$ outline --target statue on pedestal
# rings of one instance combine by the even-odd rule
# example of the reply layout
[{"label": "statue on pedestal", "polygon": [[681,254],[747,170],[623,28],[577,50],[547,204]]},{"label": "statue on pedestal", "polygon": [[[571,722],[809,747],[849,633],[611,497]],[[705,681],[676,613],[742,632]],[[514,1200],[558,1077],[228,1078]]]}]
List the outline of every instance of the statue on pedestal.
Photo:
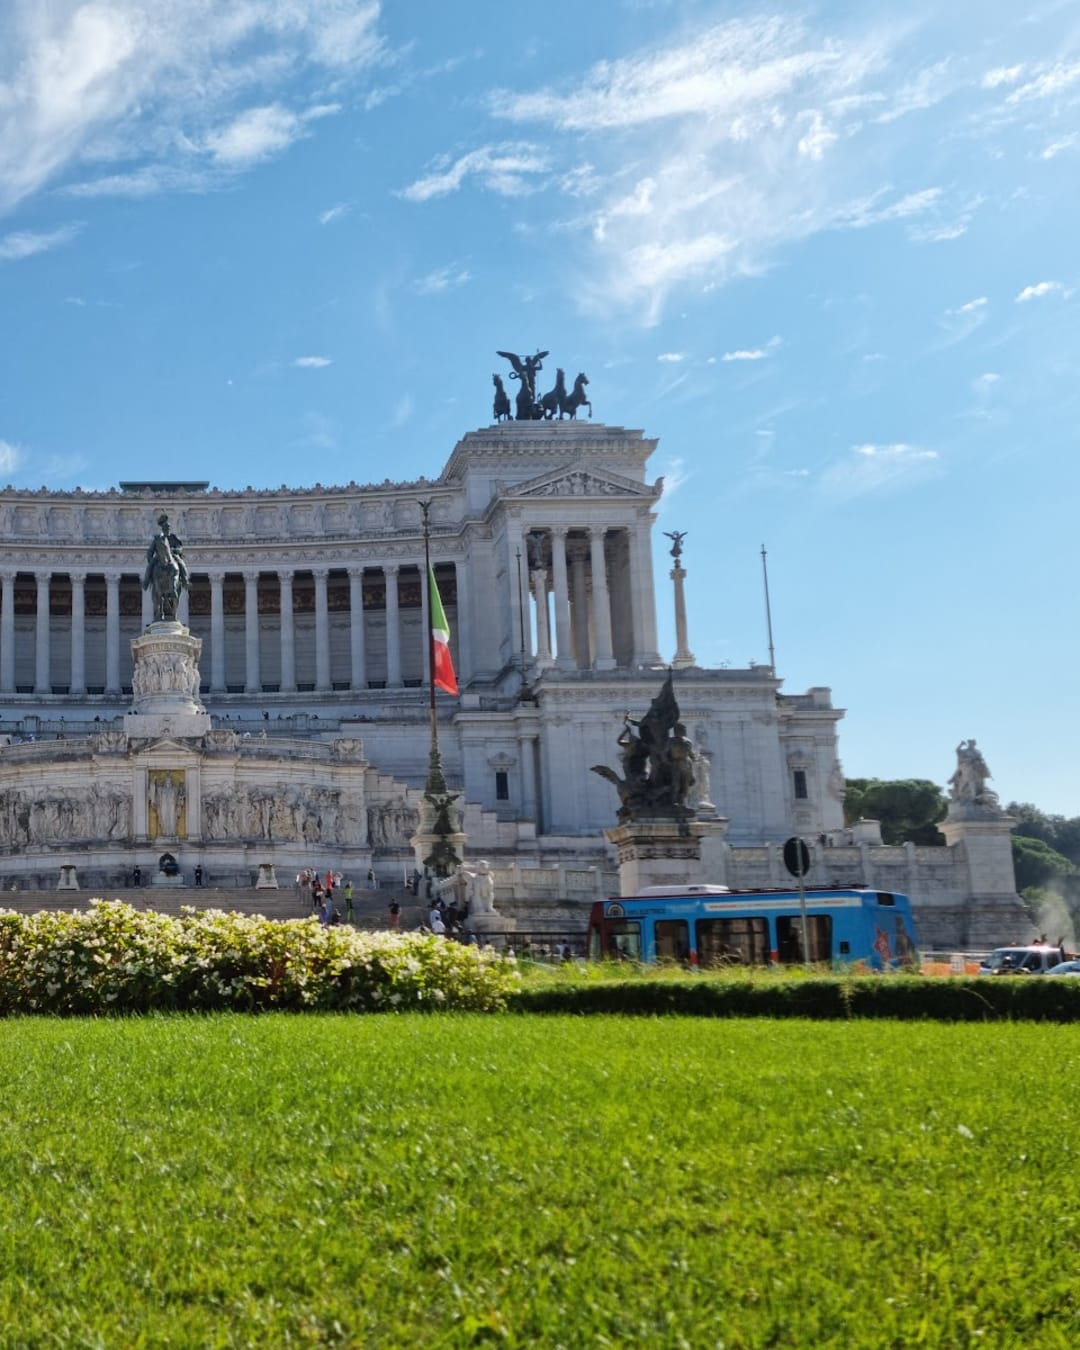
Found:
[{"label": "statue on pedestal", "polygon": [[171,531],[167,513],[158,517],[159,533],[155,535],[148,546],[142,588],[152,590],[154,617],[155,621],[175,621],[180,594],[189,586],[189,573],[183,554],[183,542]]},{"label": "statue on pedestal", "polygon": [[954,803],[998,808],[999,804],[998,794],[987,786],[987,782],[992,776],[982,752],[977,748],[975,738],[960,742],[956,749],[957,767],[949,780],[950,800]]},{"label": "statue on pedestal", "polygon": [[623,728],[618,737],[623,769],[622,778],[606,765],[592,765],[592,770],[616,786],[620,800],[618,819],[623,822],[635,819],[660,816],[684,817],[689,814],[688,800],[694,783],[694,748],[681,721],[670,674],[644,717],[637,721],[625,713]]}]

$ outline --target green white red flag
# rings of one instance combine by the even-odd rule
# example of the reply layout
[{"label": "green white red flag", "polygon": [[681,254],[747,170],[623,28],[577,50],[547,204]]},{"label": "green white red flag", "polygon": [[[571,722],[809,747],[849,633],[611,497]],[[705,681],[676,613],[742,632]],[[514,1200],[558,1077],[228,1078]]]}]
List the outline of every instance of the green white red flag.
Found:
[{"label": "green white red flag", "polygon": [[459,693],[449,645],[450,631],[441,600],[433,568],[429,567],[429,595],[433,669],[433,684],[452,696]]}]

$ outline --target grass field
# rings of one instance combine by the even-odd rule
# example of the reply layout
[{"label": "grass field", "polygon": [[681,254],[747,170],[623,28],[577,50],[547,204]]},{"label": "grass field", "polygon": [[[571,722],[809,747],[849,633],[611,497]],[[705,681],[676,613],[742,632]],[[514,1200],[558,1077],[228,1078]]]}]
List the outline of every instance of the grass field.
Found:
[{"label": "grass field", "polygon": [[1080,1158],[1080,1027],[438,1016],[224,1016],[113,1021],[16,1020],[0,1023],[0,1347],[66,1347],[347,1345],[374,1346],[1075,1347],[1080,1341],[1080,1227],[1074,1195]]}]

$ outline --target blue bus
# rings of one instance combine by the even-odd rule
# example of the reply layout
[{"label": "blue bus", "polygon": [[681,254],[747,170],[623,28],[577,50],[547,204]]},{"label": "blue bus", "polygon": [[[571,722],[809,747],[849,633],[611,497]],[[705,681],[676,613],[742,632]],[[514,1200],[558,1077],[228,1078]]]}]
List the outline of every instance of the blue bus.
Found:
[{"label": "blue bus", "polygon": [[861,964],[872,970],[914,969],[918,963],[914,922],[908,896],[862,888],[806,887],[806,931],[804,936],[798,890],[733,891],[717,886],[669,887],[650,887],[638,895],[595,902],[591,909],[588,937],[590,959],[610,958],[643,962],[671,961],[706,968],[784,964]]}]

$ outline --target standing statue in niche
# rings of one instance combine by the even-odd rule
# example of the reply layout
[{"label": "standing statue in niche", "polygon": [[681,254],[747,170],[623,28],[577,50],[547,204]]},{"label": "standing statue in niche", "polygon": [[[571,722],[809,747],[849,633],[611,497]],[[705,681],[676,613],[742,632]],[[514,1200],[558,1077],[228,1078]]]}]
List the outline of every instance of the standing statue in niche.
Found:
[{"label": "standing statue in niche", "polygon": [[986,785],[992,776],[982,752],[978,749],[975,738],[960,742],[956,749],[957,766],[949,781],[951,802],[978,806],[997,807],[999,803],[998,794]]},{"label": "standing statue in niche", "polygon": [[694,748],[682,723],[670,673],[646,715],[637,721],[625,713],[623,728],[618,737],[623,770],[622,777],[606,765],[593,765],[591,770],[615,785],[620,797],[619,821],[625,822],[633,819],[660,816],[684,818],[689,814],[688,800],[694,783]]},{"label": "standing statue in niche", "polygon": [[169,773],[155,780],[151,787],[151,798],[157,815],[158,827],[158,837],[177,838],[179,816],[185,800],[184,789]]},{"label": "standing statue in niche", "polygon": [[146,565],[142,585],[144,590],[151,589],[155,621],[175,621],[178,602],[182,591],[188,588],[189,580],[188,568],[184,559],[182,541],[171,531],[168,516],[163,513],[157,520],[159,531],[150,542],[146,554]]}]

